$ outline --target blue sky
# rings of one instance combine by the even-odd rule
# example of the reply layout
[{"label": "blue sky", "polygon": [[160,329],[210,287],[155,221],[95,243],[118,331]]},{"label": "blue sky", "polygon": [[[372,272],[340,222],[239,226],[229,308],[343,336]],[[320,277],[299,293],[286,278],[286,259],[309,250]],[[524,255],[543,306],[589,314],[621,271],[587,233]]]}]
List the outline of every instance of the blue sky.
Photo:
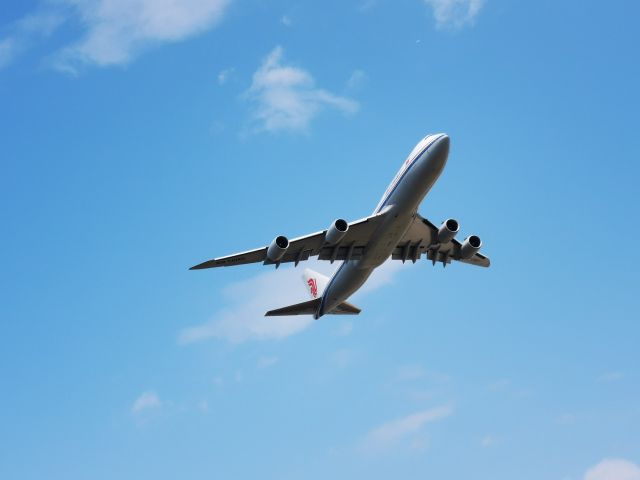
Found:
[{"label": "blue sky", "polygon": [[[0,329],[0,477],[8,479],[215,478],[321,479],[330,478],[640,480],[640,328],[638,312],[639,112],[638,6],[631,2],[510,2],[502,0],[374,0],[311,2],[240,0],[46,0],[3,3],[0,16],[0,217],[2,223]],[[356,318],[264,319],[263,311],[306,299],[300,268],[268,269],[259,265],[191,273],[187,267],[212,257],[267,244],[279,233],[293,237],[325,228],[337,217],[355,220],[369,214],[415,142],[432,131],[451,135],[450,162],[419,211],[435,222],[455,216],[465,234],[479,234],[493,263],[489,270],[458,264],[443,270],[425,261],[412,265],[385,264],[354,301],[364,312]],[[310,262],[310,266],[329,274],[335,266]]]}]

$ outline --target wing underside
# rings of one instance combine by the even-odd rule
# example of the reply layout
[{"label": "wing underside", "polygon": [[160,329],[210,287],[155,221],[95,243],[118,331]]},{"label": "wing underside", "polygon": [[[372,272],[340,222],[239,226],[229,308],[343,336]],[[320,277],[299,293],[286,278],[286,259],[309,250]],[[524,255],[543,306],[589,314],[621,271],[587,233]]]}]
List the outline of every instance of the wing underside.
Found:
[{"label": "wing underside", "polygon": [[[343,238],[336,244],[327,244],[325,240],[327,231],[321,231],[291,240],[284,256],[277,262],[271,261],[267,256],[268,247],[264,247],[210,260],[191,267],[192,270],[239,265],[259,262],[268,265],[279,265],[283,263],[293,263],[297,266],[299,262],[305,261],[312,257],[333,262],[339,260],[345,261],[361,259],[365,253],[368,243],[374,235],[380,220],[385,213],[384,211],[376,215],[352,222]],[[415,219],[403,237],[398,243],[391,256],[393,260],[411,261],[415,262],[424,256],[433,263],[440,262],[446,265],[453,260],[474,265],[487,267],[491,264],[489,258],[479,252],[468,258],[463,258],[461,254],[462,243],[455,239],[445,243],[438,243],[438,228],[428,220],[416,214]]]},{"label": "wing underside", "polygon": [[345,235],[337,245],[330,245],[325,243],[326,230],[290,240],[288,249],[283,257],[277,262],[270,261],[267,256],[267,247],[261,248],[223,257],[216,258],[191,267],[192,270],[246,264],[260,262],[266,264],[297,263],[307,260],[311,257],[317,256],[319,260],[327,260],[331,261],[342,260],[355,260],[361,258],[369,241],[374,233],[382,214],[378,214],[351,223]]},{"label": "wing underside", "polygon": [[462,246],[461,242],[455,239],[445,243],[439,243],[437,239],[438,227],[428,220],[420,215],[416,215],[414,221],[396,247],[393,252],[391,258],[394,260],[400,260],[404,261],[408,260],[415,261],[423,255],[434,263],[439,262],[447,264],[454,260],[474,265],[485,267],[490,267],[490,262],[489,258],[481,253],[476,253],[468,258],[461,257],[461,250]]}]

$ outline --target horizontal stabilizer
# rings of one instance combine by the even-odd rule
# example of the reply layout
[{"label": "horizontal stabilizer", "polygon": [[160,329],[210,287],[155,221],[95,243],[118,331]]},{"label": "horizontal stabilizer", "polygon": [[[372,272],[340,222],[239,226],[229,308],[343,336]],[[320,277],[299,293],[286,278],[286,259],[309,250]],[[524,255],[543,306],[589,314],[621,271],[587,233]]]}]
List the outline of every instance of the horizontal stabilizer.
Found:
[{"label": "horizontal stabilizer", "polygon": [[300,315],[314,315],[317,311],[321,301],[321,297],[316,299],[292,305],[269,311],[264,316],[277,316]]},{"label": "horizontal stabilizer", "polygon": [[[320,307],[321,298],[316,298],[316,299],[292,305],[269,311],[264,316],[279,316],[302,315],[315,315]],[[343,302],[331,312],[327,312],[327,314],[354,315],[360,314],[361,310],[348,302]]]},{"label": "horizontal stabilizer", "polygon": [[360,313],[361,309],[347,302],[343,302],[337,306],[333,311],[329,312],[329,314],[352,315],[356,315]]}]

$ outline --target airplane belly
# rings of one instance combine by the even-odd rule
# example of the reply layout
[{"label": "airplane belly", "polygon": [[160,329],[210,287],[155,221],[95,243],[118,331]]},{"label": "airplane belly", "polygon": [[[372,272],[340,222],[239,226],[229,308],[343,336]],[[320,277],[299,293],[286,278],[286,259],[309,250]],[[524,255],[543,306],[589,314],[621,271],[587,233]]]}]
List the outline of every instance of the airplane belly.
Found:
[{"label": "airplane belly", "polygon": [[374,234],[365,251],[363,257],[359,262],[361,268],[374,268],[379,266],[387,260],[412,223],[415,213],[413,210],[413,205],[394,205],[393,209],[388,213],[388,220],[383,223]]},{"label": "airplane belly", "polygon": [[446,157],[436,155],[432,157],[428,157],[403,179],[402,182],[389,198],[386,203],[393,206],[387,214],[387,220],[381,224],[368,246],[360,262],[363,267],[370,268],[375,268],[387,260],[413,222],[418,207],[441,173]]},{"label": "airplane belly", "polygon": [[375,268],[362,268],[361,261],[353,260],[342,264],[338,271],[331,280],[324,293],[320,311],[321,316],[331,311],[346,300],[364,284]]},{"label": "airplane belly", "polygon": [[319,314],[323,315],[335,308],[361,287],[375,269],[388,259],[415,219],[417,208],[438,178],[446,162],[448,151],[448,137],[442,148],[429,152],[417,161],[413,169],[405,174],[391,191],[388,197],[384,198],[374,213],[378,212],[384,207],[389,208],[384,214],[384,219],[372,235],[362,257],[358,260],[345,262],[331,280],[323,298]]}]

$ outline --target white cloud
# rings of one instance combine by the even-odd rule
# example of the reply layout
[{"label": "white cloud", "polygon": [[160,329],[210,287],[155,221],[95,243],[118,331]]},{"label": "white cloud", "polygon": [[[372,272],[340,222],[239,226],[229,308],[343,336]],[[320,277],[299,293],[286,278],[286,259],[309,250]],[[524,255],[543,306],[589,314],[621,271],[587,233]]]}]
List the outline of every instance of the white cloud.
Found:
[{"label": "white cloud", "polygon": [[151,409],[158,408],[162,405],[160,400],[158,396],[155,392],[151,391],[146,391],[141,394],[135,401],[132,406],[131,411],[135,414],[139,413],[145,410]]},{"label": "white cloud", "polygon": [[128,63],[145,48],[165,42],[176,42],[206,30],[216,24],[221,18],[230,0],[65,0],[65,2],[75,8],[86,31],[84,38],[59,52],[55,64],[58,69],[65,71],[75,71],[78,65],[89,64],[108,66]]},{"label": "white cloud", "polygon": [[44,36],[48,36],[54,33],[66,20],[66,16],[64,12],[51,10],[43,10],[27,15],[17,22],[17,29],[24,34],[28,34]]},{"label": "white cloud", "polygon": [[358,109],[358,104],[353,100],[333,94],[323,89],[316,88],[313,76],[303,68],[283,64],[283,49],[278,46],[269,53],[258,70],[254,73],[251,86],[244,96],[252,103],[252,116],[257,130],[270,132],[285,131],[303,131],[307,129],[312,119],[325,109],[330,108],[336,109],[344,113],[355,113]]},{"label": "white cloud", "polygon": [[234,343],[250,340],[258,340],[281,339],[299,332],[310,326],[314,321],[311,316],[263,317],[266,311],[307,300],[301,280],[301,269],[282,268],[261,273],[247,280],[231,284],[222,291],[230,306],[217,312],[211,321],[183,329],[179,335],[179,344],[187,344],[213,338],[222,338]]},{"label": "white cloud", "polygon": [[363,450],[372,451],[384,450],[395,446],[404,439],[420,432],[427,423],[433,422],[447,417],[451,415],[454,410],[449,406],[442,406],[414,413],[405,417],[388,422],[376,428],[366,435],[362,443]]},{"label": "white cloud", "polygon": [[26,50],[37,40],[42,37],[46,37],[50,35],[64,22],[65,18],[61,13],[43,10],[26,16],[15,22],[8,27],[9,35],[0,41],[0,68],[4,67],[10,64],[18,54],[22,53]]},{"label": "white cloud", "polygon": [[228,68],[219,72],[217,79],[218,79],[218,84],[220,85],[224,85],[228,80],[230,76],[234,71],[234,68]]},{"label": "white cloud", "polygon": [[[313,324],[315,320],[310,316],[298,316],[264,317],[264,313],[268,310],[302,302],[307,300],[305,289],[301,279],[302,269],[281,267],[255,276],[247,280],[231,284],[222,291],[230,306],[216,312],[210,321],[183,329],[178,336],[178,344],[189,344],[213,338],[224,339],[236,343],[252,340],[267,340],[282,339],[301,332]],[[375,271],[365,285],[358,293],[357,298],[390,282],[395,272],[399,269],[398,262],[388,261]],[[330,276],[337,267],[326,262],[310,261],[306,266],[326,275]]]},{"label": "white cloud", "polygon": [[10,37],[0,40],[0,68],[7,66],[13,59],[16,53],[17,45],[16,40]]},{"label": "white cloud", "polygon": [[584,476],[584,480],[640,480],[640,467],[632,462],[622,459],[605,459],[587,471]]},{"label": "white cloud", "polygon": [[272,356],[263,356],[258,359],[257,364],[257,368],[260,369],[265,369],[270,367],[274,365],[279,361],[278,357]]},{"label": "white cloud", "polygon": [[426,4],[432,8],[437,27],[440,28],[446,27],[455,28],[460,28],[468,24],[472,24],[484,4],[485,0],[424,0]]}]

